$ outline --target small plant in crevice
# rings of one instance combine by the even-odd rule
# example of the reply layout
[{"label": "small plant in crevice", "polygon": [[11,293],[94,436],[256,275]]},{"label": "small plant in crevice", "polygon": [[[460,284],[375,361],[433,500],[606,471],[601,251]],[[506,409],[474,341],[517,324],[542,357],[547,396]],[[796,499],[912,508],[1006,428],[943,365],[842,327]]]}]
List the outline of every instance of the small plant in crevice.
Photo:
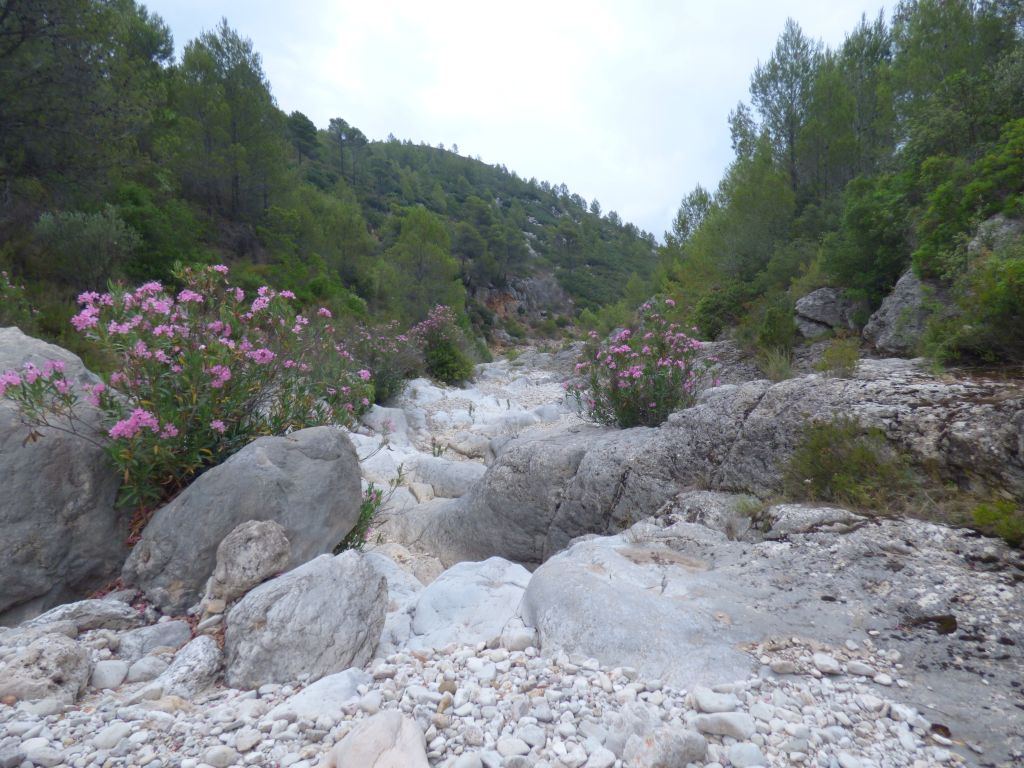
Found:
[{"label": "small plant in crevice", "polygon": [[757,357],[758,365],[765,375],[773,382],[778,382],[792,378],[794,374],[793,365],[793,358],[791,350],[782,347],[766,349],[760,352]]},{"label": "small plant in crevice", "polygon": [[783,486],[788,498],[835,503],[881,512],[890,512],[902,509],[919,488],[907,457],[890,444],[881,430],[862,426],[856,420],[846,417],[838,417],[828,422],[811,424],[806,427],[803,438],[784,468]]},{"label": "small plant in crevice", "polygon": [[973,522],[984,532],[995,534],[1009,543],[1019,547],[1024,545],[1024,508],[1010,499],[996,499],[976,505],[972,513]]},{"label": "small plant in crevice", "polygon": [[859,342],[858,337],[838,337],[832,340],[827,347],[823,350],[821,359],[815,365],[815,369],[823,373],[827,376],[838,378],[849,378],[853,376],[856,370],[860,355]]},{"label": "small plant in crevice", "polygon": [[373,536],[373,526],[381,510],[390,494],[385,494],[384,490],[377,487],[371,482],[363,492],[360,504],[358,518],[356,524],[339,544],[332,550],[335,555],[347,550],[361,551]]}]

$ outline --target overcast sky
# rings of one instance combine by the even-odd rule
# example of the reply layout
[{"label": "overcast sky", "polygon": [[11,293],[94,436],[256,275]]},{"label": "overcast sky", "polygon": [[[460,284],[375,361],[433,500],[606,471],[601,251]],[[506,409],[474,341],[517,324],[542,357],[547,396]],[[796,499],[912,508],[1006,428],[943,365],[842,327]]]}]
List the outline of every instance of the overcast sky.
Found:
[{"label": "overcast sky", "polygon": [[305,112],[321,129],[336,115],[361,129],[372,140],[384,140],[390,132],[401,140],[458,146],[459,152],[508,168],[523,177],[560,183],[662,239],[683,196],[698,183],[713,190],[732,157],[726,117],[737,101],[748,98],[749,77],[758,62],[768,60],[787,17],[795,18],[806,34],[836,48],[864,13],[873,18],[882,6],[865,0],[521,0],[515,3],[476,1],[298,0],[142,0],[169,24],[179,53],[184,44],[226,17],[233,28],[253,41],[280,108]]}]

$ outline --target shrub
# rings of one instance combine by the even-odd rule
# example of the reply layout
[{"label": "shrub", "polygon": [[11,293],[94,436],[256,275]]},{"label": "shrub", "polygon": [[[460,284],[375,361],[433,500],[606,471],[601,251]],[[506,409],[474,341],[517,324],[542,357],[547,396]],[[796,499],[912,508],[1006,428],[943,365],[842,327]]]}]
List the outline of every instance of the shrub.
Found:
[{"label": "shrub", "polygon": [[907,459],[889,445],[882,430],[863,427],[853,419],[840,417],[826,423],[810,424],[784,470],[784,489],[790,498],[846,504],[861,508],[883,511],[899,508],[903,500],[915,490],[915,483]]},{"label": "shrub", "polygon": [[291,294],[262,287],[251,301],[226,281],[226,266],[179,270],[176,275],[185,287],[175,295],[154,281],[131,291],[119,288],[102,295],[91,291],[78,297],[83,307],[71,323],[119,362],[105,383],[79,391],[66,379],[59,364],[6,373],[0,383],[0,393],[17,402],[34,438],[38,426],[50,426],[82,434],[76,410],[82,398],[99,408],[105,418],[105,433],[89,438],[104,445],[124,478],[120,502],[145,509],[172,496],[208,467],[216,465],[257,436],[275,434],[318,424],[349,423],[370,404],[369,370],[358,370],[349,352],[334,342],[330,311],[323,309],[309,319],[290,308]]},{"label": "shrub", "polygon": [[701,343],[680,330],[677,324],[668,322],[663,315],[664,308],[673,306],[672,300],[644,303],[635,326],[614,333],[604,341],[598,342],[594,331],[575,370],[586,382],[567,383],[566,390],[576,401],[581,413],[598,422],[623,427],[660,425],[673,412],[693,404],[709,377],[712,361],[698,360]]},{"label": "shrub", "polygon": [[65,211],[42,214],[34,229],[34,236],[43,253],[35,266],[42,277],[64,285],[84,285],[90,288],[102,286],[134,253],[140,242],[140,235],[124,222],[112,206],[107,206],[101,213],[86,213],[78,211]]},{"label": "shrub", "polygon": [[784,349],[768,349],[759,353],[758,358],[759,366],[767,377],[773,382],[777,382],[792,378],[793,374],[793,360],[791,351]]},{"label": "shrub", "polygon": [[465,349],[467,341],[451,308],[439,304],[429,313],[428,318],[410,329],[410,335],[421,343],[427,372],[431,377],[448,384],[459,384],[472,378],[473,364]]},{"label": "shrub", "polygon": [[855,336],[846,338],[834,338],[823,351],[821,360],[815,365],[815,369],[835,378],[849,378],[855,373],[859,359],[859,341]]},{"label": "shrub", "polygon": [[29,333],[35,328],[35,312],[26,297],[24,285],[12,283],[9,274],[5,271],[0,271],[0,327],[11,326],[17,326],[25,333]]},{"label": "shrub", "polygon": [[397,332],[397,322],[393,322],[373,328],[362,326],[352,331],[352,350],[357,360],[372,372],[375,403],[382,404],[401,392],[407,379],[416,375],[424,366],[423,358],[410,335]]},{"label": "shrub", "polygon": [[1015,502],[1005,499],[997,500],[980,504],[973,510],[973,517],[974,523],[987,533],[993,533],[1011,544],[1018,546],[1024,544],[1024,511]]},{"label": "shrub", "polygon": [[371,482],[363,492],[361,500],[358,519],[356,524],[339,544],[334,547],[333,554],[337,555],[346,550],[354,550],[361,551],[372,536],[374,523],[380,511],[386,500],[384,491],[376,486]]}]

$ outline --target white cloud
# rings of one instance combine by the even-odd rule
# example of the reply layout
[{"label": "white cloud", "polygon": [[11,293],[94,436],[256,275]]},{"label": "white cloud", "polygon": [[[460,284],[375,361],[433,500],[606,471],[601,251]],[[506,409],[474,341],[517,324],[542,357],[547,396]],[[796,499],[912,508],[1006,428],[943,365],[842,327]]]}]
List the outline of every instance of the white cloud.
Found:
[{"label": "white cloud", "polygon": [[561,183],[660,237],[668,227],[680,200],[697,182],[713,189],[731,158],[726,117],[739,99],[746,99],[750,72],[770,55],[787,16],[799,21],[805,33],[836,47],[864,13],[873,16],[879,7],[860,0],[761,2],[754,0],[679,1],[525,0],[515,4],[471,2],[355,2],[332,0],[301,0],[289,4],[233,0],[157,0],[146,5],[167,20],[179,46],[226,16],[231,26],[254,41],[281,109],[302,111],[323,128],[331,117],[341,116],[376,140],[392,133],[402,139],[459,145],[460,151],[509,168],[520,175]]}]

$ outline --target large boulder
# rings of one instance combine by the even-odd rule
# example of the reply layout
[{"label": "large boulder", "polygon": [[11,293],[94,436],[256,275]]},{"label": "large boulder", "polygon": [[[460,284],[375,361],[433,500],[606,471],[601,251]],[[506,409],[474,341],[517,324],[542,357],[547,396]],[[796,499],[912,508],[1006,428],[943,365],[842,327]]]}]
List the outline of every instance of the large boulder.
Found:
[{"label": "large boulder", "polygon": [[[114,507],[120,480],[103,447],[77,436],[49,428],[40,429],[38,439],[26,440],[28,433],[13,403],[0,397],[0,475],[3,479],[3,493],[0,497],[0,525],[4,542],[4,566],[0,570],[0,625],[16,624],[64,601],[78,599],[115,577],[127,554],[128,516]],[[64,362],[66,379],[83,385],[98,382],[77,357],[63,348],[29,337],[16,328],[0,328],[0,372],[19,369],[28,361],[41,368],[47,361]],[[85,431],[102,429],[98,412],[83,406],[78,413]]]},{"label": "large boulder", "polygon": [[982,379],[960,380],[936,377],[907,360],[863,360],[854,379],[839,379],[810,375],[773,384],[765,380],[722,386],[704,392],[696,406],[673,414],[662,427],[615,430],[585,427],[517,440],[503,450],[481,480],[462,499],[412,510],[385,523],[398,541],[436,553],[447,563],[498,556],[524,563],[540,563],[583,534],[615,532],[651,515],[687,486],[767,497],[780,492],[786,462],[804,438],[807,425],[848,417],[881,430],[891,442],[945,480],[982,493],[1001,492],[1024,502],[1024,395],[1015,384]]},{"label": "large boulder", "polygon": [[198,600],[205,584],[215,569],[218,544],[241,523],[252,520],[274,520],[282,526],[292,547],[287,567],[294,567],[334,548],[357,522],[361,498],[359,466],[356,453],[344,430],[336,427],[314,427],[283,437],[260,437],[220,465],[204,473],[172,502],[158,510],[146,527],[121,572],[126,583],[140,587],[154,604],[166,612],[182,612]]},{"label": "large boulder", "polygon": [[833,330],[851,330],[856,327],[855,317],[865,309],[863,303],[852,301],[843,297],[840,291],[830,287],[822,287],[800,298],[795,305],[795,321],[800,332],[804,337],[812,338]]},{"label": "large boulder", "polygon": [[264,684],[294,681],[301,674],[308,674],[312,680],[355,666],[362,666],[371,659],[380,639],[388,600],[386,581],[360,552],[349,551],[335,557],[324,555],[255,588],[231,608],[226,617],[225,646],[226,680],[232,687],[252,689]]},{"label": "large boulder", "polygon": [[913,354],[918,348],[929,313],[925,306],[925,295],[922,283],[912,270],[908,270],[899,279],[891,292],[883,301],[880,307],[872,314],[863,330],[863,337],[880,352],[902,356]]},{"label": "large boulder", "polygon": [[[642,679],[660,679],[673,686],[693,691],[698,685],[745,678],[757,663],[757,654],[743,651],[759,644],[790,643],[797,637],[806,650],[795,657],[801,672],[819,669],[812,652],[828,647],[837,673],[862,674],[868,656],[893,663],[901,682],[885,690],[887,696],[922,709],[926,719],[946,724],[959,739],[985,746],[986,754],[1024,748],[1017,687],[1024,667],[1024,641],[1020,628],[1024,594],[1016,582],[1024,570],[1024,556],[1000,542],[965,531],[914,520],[873,519],[844,510],[781,504],[766,511],[761,522],[768,530],[751,529],[737,542],[700,525],[664,518],[662,528],[645,521],[613,537],[589,537],[547,561],[535,571],[523,598],[522,617],[540,632],[540,649],[546,657],[562,652],[596,658],[605,666],[635,667]],[[977,701],[986,701],[987,717],[978,718]]]}]

